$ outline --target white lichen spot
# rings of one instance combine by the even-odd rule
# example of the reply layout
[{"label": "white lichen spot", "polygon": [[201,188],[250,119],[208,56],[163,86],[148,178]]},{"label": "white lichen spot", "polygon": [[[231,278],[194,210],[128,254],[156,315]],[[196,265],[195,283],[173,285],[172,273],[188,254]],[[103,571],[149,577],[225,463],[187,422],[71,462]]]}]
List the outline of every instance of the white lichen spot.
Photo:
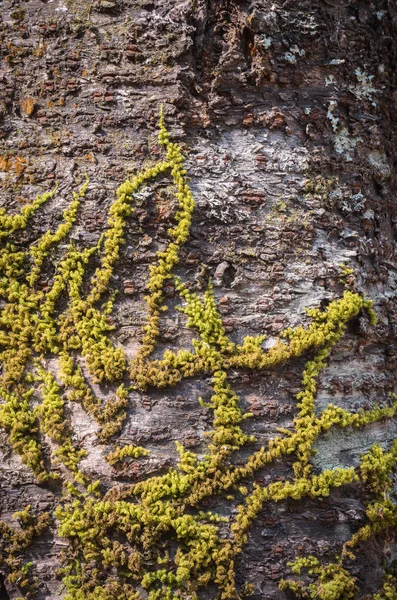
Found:
[{"label": "white lichen spot", "polygon": [[284,59],[288,62],[292,64],[297,64],[297,60],[295,55],[294,54],[290,52],[286,52],[284,56]]},{"label": "white lichen spot", "polygon": [[[365,71],[361,71],[358,67],[354,72],[358,81],[357,86],[349,86],[349,90],[360,100],[366,99],[371,101],[373,100],[373,96],[377,91],[372,84],[372,80],[374,79],[374,75],[368,75]],[[376,106],[376,102],[372,102],[373,105]]]},{"label": "white lichen spot", "polygon": [[327,88],[330,85],[336,85],[336,81],[334,76],[332,75],[328,75],[330,76],[326,76],[325,80],[325,84]]},{"label": "white lichen spot", "polygon": [[285,52],[284,59],[292,64],[296,64],[297,62],[297,56],[303,57],[306,54],[304,49],[299,49],[296,45],[292,47],[291,47],[289,52]]},{"label": "white lichen spot", "polygon": [[272,38],[265,35],[263,35],[262,38],[262,44],[265,50],[269,49],[271,47],[272,43]]},{"label": "white lichen spot", "polygon": [[355,211],[360,211],[364,208],[366,201],[366,199],[361,192],[356,193],[358,194],[353,194],[351,197],[351,201]]},{"label": "white lichen spot", "polygon": [[316,20],[316,16],[314,12],[310,14],[307,9],[301,11],[299,10],[282,10],[278,5],[277,12],[280,19],[291,28],[290,29],[296,32],[298,31],[304,35],[315,35],[320,26]]},{"label": "white lichen spot", "polygon": [[358,136],[354,137],[350,135],[346,127],[341,127],[337,132],[334,138],[334,146],[336,152],[343,155],[348,162],[352,161],[353,156],[356,146],[358,142],[362,141],[362,138]]},{"label": "white lichen spot", "polygon": [[334,58],[336,59],[332,59],[329,64],[330,65],[334,66],[335,65],[339,65],[345,63],[345,59],[340,59]]},{"label": "white lichen spot", "polygon": [[367,209],[363,215],[363,218],[370,220],[373,220],[375,217],[375,212],[371,209]]},{"label": "white lichen spot", "polygon": [[[230,202],[227,202],[227,194],[222,190],[218,193],[214,191],[213,186],[210,190],[207,185],[207,189],[201,191],[202,199],[198,204],[200,206],[206,206],[206,217],[210,219],[214,218],[222,222],[227,224],[245,221],[249,218],[249,210],[241,210],[236,207],[232,206]],[[229,193],[233,191],[232,188]]]},{"label": "white lichen spot", "polygon": [[309,107],[307,107],[304,109],[304,113],[307,115],[310,115],[312,111],[313,110]]},{"label": "white lichen spot", "polygon": [[327,113],[327,118],[331,123],[332,128],[335,134],[334,139],[334,147],[336,152],[344,155],[347,161],[351,161],[356,146],[359,141],[363,141],[361,137],[351,137],[346,127],[340,125],[339,117],[338,117],[332,113],[337,107],[337,101],[332,100],[329,105]]},{"label": "white lichen spot", "polygon": [[143,187],[138,191],[134,192],[134,194],[133,194],[135,202],[139,205],[146,201],[151,197],[153,193],[153,188],[149,185]]},{"label": "white lichen spot", "polygon": [[366,199],[361,192],[357,193],[358,194],[353,194],[349,197],[344,197],[341,203],[341,209],[345,214],[349,214],[357,212],[357,213],[361,212],[364,208],[366,203]]},{"label": "white lichen spot", "polygon": [[387,157],[385,154],[378,151],[373,151],[368,154],[368,161],[382,177],[387,178],[391,175],[391,171],[390,167],[388,163]]},{"label": "white lichen spot", "polygon": [[303,57],[306,54],[304,49],[299,49],[297,45],[295,45],[290,49],[293,54]]},{"label": "white lichen spot", "polygon": [[336,108],[337,106],[337,102],[338,101],[332,100],[329,105],[327,113],[327,118],[331,123],[334,132],[336,132],[338,128],[339,122],[339,118],[334,115],[333,116],[333,112]]}]

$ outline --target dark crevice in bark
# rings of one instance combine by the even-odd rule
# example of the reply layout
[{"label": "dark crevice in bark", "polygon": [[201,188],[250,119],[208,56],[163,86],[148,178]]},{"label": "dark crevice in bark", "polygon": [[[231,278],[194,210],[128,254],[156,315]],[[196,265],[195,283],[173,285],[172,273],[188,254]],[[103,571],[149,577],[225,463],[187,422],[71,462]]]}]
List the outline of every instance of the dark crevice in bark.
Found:
[{"label": "dark crevice in bark", "polygon": [[8,593],[6,589],[4,580],[4,576],[0,573],[0,600],[10,600]]}]

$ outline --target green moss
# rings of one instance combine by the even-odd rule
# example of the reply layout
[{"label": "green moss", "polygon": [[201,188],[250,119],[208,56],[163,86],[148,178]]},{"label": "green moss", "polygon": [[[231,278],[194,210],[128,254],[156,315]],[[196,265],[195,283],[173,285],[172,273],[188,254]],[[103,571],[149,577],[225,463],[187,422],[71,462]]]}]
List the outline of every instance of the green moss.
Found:
[{"label": "green moss", "polygon": [[49,513],[43,513],[35,518],[30,512],[31,507],[27,506],[21,511],[17,512],[12,516],[19,521],[19,528],[13,527],[4,521],[0,521],[0,566],[7,571],[6,582],[12,585],[17,584],[20,590],[26,595],[25,598],[31,598],[35,596],[38,590],[38,581],[36,577],[29,572],[34,563],[28,562],[24,562],[24,551],[31,545],[34,538],[39,537],[49,526],[51,521]]},{"label": "green moss", "polygon": [[386,579],[385,583],[384,583],[381,591],[373,596],[373,600],[397,600],[397,581],[395,577],[388,575]]},{"label": "green moss", "polygon": [[115,466],[126,458],[137,458],[148,455],[150,452],[144,448],[132,445],[128,445],[121,448],[119,447],[112,451],[106,456],[106,460],[113,466]]},{"label": "green moss", "polygon": [[26,226],[30,217],[46,202],[54,196],[57,190],[57,186],[53,191],[47,192],[41,195],[37,196],[33,202],[24,206],[19,214],[13,215],[7,215],[5,208],[0,208],[0,239],[3,239],[12,233],[18,230],[24,229]]}]

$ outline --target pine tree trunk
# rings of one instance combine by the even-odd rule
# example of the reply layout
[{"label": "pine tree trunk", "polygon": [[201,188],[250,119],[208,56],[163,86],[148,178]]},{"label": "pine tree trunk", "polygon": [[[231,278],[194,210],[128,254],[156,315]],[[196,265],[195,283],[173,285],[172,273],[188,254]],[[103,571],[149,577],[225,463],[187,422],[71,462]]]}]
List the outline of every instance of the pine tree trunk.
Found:
[{"label": "pine tree trunk", "polygon": [[[17,250],[28,251],[46,231],[55,231],[87,174],[90,180],[72,229],[45,260],[36,288],[46,293],[52,286],[56,267],[71,242],[80,249],[95,245],[108,226],[108,212],[120,183],[164,159],[165,151],[158,143],[160,106],[172,141],[182,145],[188,181],[195,203],[190,231],[173,272],[202,300],[210,282],[227,338],[240,345],[246,336],[266,335],[262,352],[271,352],[285,328],[309,327],[313,320],[304,308],[327,310],[347,292],[372,301],[379,320],[372,326],[365,305],[348,320],[344,334],[332,347],[316,384],[315,416],[331,404],[351,412],[395,405],[389,392],[396,392],[396,149],[396,52],[397,10],[393,0],[302,0],[298,3],[287,0],[59,0],[3,1],[1,26],[0,153],[1,206],[14,215],[41,193],[59,188],[10,238]],[[218,586],[213,578],[198,588],[198,598],[215,599],[220,588],[224,598],[243,598],[252,583],[253,600],[374,598],[390,575],[397,575],[394,512],[389,525],[354,547],[355,560],[346,556],[335,578],[318,573],[294,575],[287,564],[299,557],[316,556],[322,565],[335,564],[345,542],[370,521],[365,512],[370,502],[393,502],[393,484],[384,483],[378,468],[373,486],[360,467],[362,456],[378,443],[393,463],[396,420],[391,413],[359,428],[335,426],[320,432],[313,442],[310,479],[329,469],[354,467],[358,480],[314,494],[265,501],[246,531],[248,537],[234,558],[237,591],[225,593],[226,580]],[[97,383],[77,350],[86,379],[102,403],[112,398],[121,381],[130,386],[127,416],[119,430],[105,442],[98,438],[99,424],[79,402],[64,401],[73,432],[73,443],[88,453],[79,466],[89,481],[101,480],[101,494],[178,469],[177,441],[202,460],[212,442],[206,433],[213,431],[213,374],[207,370],[163,387],[136,385],[135,377]],[[141,346],[148,308],[146,301],[150,267],[168,246],[177,206],[170,176],[164,174],[145,183],[133,197],[135,211],[127,217],[124,242],[107,288],[118,291],[109,321],[116,328],[105,335],[132,360]],[[18,554],[39,582],[32,598],[62,598],[61,551],[70,552],[70,539],[60,531],[53,511],[64,502],[62,478],[74,480],[51,456],[55,443],[39,423],[37,433],[47,469],[58,472],[62,479],[40,483],[14,446],[4,416],[0,433],[0,520],[20,530],[13,513],[30,505],[32,515],[52,514],[50,525]],[[240,409],[253,415],[240,424],[243,432],[256,437],[226,457],[227,469],[241,467],[270,440],[294,430],[305,365],[317,355],[312,346],[302,353],[267,368],[249,368],[230,362],[226,369],[230,388],[238,395]],[[232,525],[240,505],[248,513],[245,492],[277,482],[294,481],[295,453],[286,453],[239,481],[237,487],[210,494],[186,510],[186,515],[200,510],[217,512],[228,521],[217,525],[219,540],[233,539]],[[151,360],[162,358],[164,351],[194,350],[191,341],[200,336],[176,307],[184,302],[172,277],[165,281],[159,334]],[[3,530],[0,599],[30,597],[7,560],[7,537]],[[108,451],[130,444],[150,450],[150,455],[128,460],[119,471],[105,461]],[[42,364],[57,380],[63,395],[69,386],[60,380],[57,352],[42,355]],[[315,585],[304,597],[280,584],[280,580],[290,578]],[[187,583],[173,586],[174,598],[195,598]],[[176,572],[172,557],[179,542],[169,531],[171,560],[166,569]],[[10,326],[0,323],[3,362]],[[76,600],[113,597],[85,592],[67,597]],[[95,256],[85,270],[90,278],[100,263]],[[143,571],[159,568],[146,553]],[[58,315],[68,302],[66,291],[58,301]],[[40,402],[39,390],[29,400],[32,411]],[[139,582],[130,580],[143,598],[148,597]],[[340,584],[345,569],[354,583]],[[121,567],[106,575],[119,581]],[[2,293],[2,311],[11,300]],[[25,367],[32,370],[37,351]],[[113,598],[133,598],[118,591]],[[7,281],[6,266],[1,262],[2,276]],[[1,380],[3,404],[6,384]],[[125,541],[114,531],[113,540]],[[333,580],[337,591],[326,588]]]}]

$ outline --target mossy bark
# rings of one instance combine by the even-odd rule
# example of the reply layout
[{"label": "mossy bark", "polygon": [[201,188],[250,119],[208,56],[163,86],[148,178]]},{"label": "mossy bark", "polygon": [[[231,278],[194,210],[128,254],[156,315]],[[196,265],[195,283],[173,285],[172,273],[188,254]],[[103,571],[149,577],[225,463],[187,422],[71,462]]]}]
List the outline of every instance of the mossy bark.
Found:
[{"label": "mossy bark", "polygon": [[[80,250],[96,245],[108,227],[108,208],[115,205],[107,259],[89,262],[76,250],[73,265],[84,264],[83,290],[89,294],[89,282],[105,286],[104,298],[113,310],[102,310],[100,328],[104,335],[96,347],[86,330],[98,324],[93,312],[75,332],[72,319],[88,308],[77,301],[63,324],[63,344],[79,343],[68,332],[82,339],[87,360],[74,364],[67,355],[45,357],[49,409],[56,379],[62,392],[73,376],[79,380],[74,397],[56,406],[70,418],[74,457],[82,456],[80,484],[101,479],[101,493],[159,475],[179,464],[188,474],[196,463],[192,453],[202,458],[211,442],[213,406],[220,424],[230,425],[230,406],[237,424],[227,443],[256,438],[233,457],[237,470],[272,439],[292,430],[306,365],[305,391],[317,415],[331,403],[348,412],[371,411],[377,404],[391,406],[389,393],[397,391],[396,233],[397,225],[395,136],[397,132],[396,56],[397,11],[392,0],[273,1],[263,0],[63,0],[3,1],[1,9],[0,168],[0,200],[7,213],[21,216],[3,223],[0,241],[5,244],[11,231],[13,244],[0,261],[1,274],[21,269],[21,253],[32,247],[41,271],[31,271],[31,284],[46,295],[69,243]],[[358,478],[360,459],[375,443],[388,453],[397,432],[393,413],[364,427],[324,428],[310,453],[311,477],[343,467],[353,483],[335,487],[329,496],[316,494],[265,503],[251,524],[234,564],[238,594],[252,589],[254,600],[285,600],[291,592],[278,583],[294,574],[287,564],[299,557],[315,556],[321,566],[333,563],[347,541],[366,524],[371,490],[365,477]],[[356,314],[330,353],[316,356],[312,350],[269,368],[259,368],[259,348],[270,350],[282,330],[311,325],[305,307],[327,309],[332,301],[342,298],[346,289],[372,300],[378,319],[375,326],[364,309]],[[331,595],[327,573],[312,593],[322,598],[394,598],[379,590],[397,574],[394,522],[357,547],[337,575],[341,595]],[[21,531],[12,514],[30,505],[32,515],[53,514],[62,494],[60,481],[41,482],[10,446],[10,431],[0,429],[0,520]],[[157,136],[161,105],[170,139],[180,145],[195,206],[190,224],[190,208],[184,205],[181,178],[176,198],[168,176],[144,182],[135,195],[133,210],[115,202],[117,188],[127,180],[166,160]],[[37,578],[36,597],[45,600],[63,595],[57,575],[67,543],[54,520],[23,552],[22,565]],[[289,454],[259,470],[223,499],[208,497],[200,508],[233,520],[244,516],[245,485],[265,487],[309,473]],[[187,378],[173,373],[168,362],[159,363],[165,387],[145,384],[160,373],[147,370],[144,359],[162,359],[164,352],[193,351],[188,318],[199,327],[205,317],[212,326],[202,329],[201,349],[218,343],[216,365],[215,387],[210,374],[200,367]],[[37,471],[47,468],[54,450],[50,417],[38,436],[35,426],[26,422],[26,436],[38,441],[43,453],[29,455]],[[121,357],[116,365],[137,383],[134,390],[108,384],[113,368],[94,378],[88,371],[108,364],[106,355]],[[393,500],[394,483],[379,465],[391,459],[376,449],[382,492]],[[228,360],[226,384],[220,353],[234,352],[237,344],[253,358],[253,369],[237,354]],[[173,234],[178,240],[171,259],[174,280],[157,260],[168,248]],[[42,255],[36,241],[47,232],[61,232],[58,246],[48,254],[45,237]],[[11,600],[21,597],[19,578],[4,581]],[[22,340],[11,369],[17,369],[27,356]],[[214,599],[216,585],[200,587],[199,598]],[[147,298],[151,264],[162,286],[158,297],[154,279]],[[66,293],[60,278],[57,309],[65,310]],[[108,560],[122,561],[120,549],[114,541]],[[44,194],[46,202],[36,201],[34,215],[22,208]],[[308,366],[321,371],[313,391]],[[232,534],[227,525],[218,524],[221,538]],[[181,229],[169,234],[179,210]],[[111,252],[113,242],[121,245],[117,262]],[[188,296],[192,302],[187,309],[175,309]],[[99,423],[111,423],[98,440]],[[6,576],[11,564],[1,563],[0,574]],[[195,294],[204,301],[194,311]],[[99,416],[96,398],[106,408]],[[242,413],[252,413],[240,428]],[[114,586],[114,598],[126,592]],[[37,348],[46,340],[36,335]],[[4,536],[13,536],[4,524]]]}]

